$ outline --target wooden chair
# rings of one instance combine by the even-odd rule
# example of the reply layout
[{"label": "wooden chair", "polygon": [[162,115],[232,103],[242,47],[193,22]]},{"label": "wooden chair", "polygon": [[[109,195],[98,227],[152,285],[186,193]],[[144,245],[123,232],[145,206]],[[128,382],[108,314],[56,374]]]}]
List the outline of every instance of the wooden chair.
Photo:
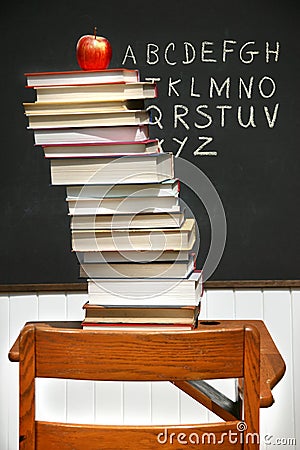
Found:
[{"label": "wooden chair", "polygon": [[[107,332],[81,330],[80,323],[67,322],[27,323],[22,330],[17,341],[10,351],[10,360],[19,361],[20,377],[20,450],[118,450],[142,450],[192,448],[206,449],[210,448],[258,450],[259,446],[260,370],[260,335],[256,328],[241,322],[221,321],[208,325],[202,324],[195,331],[179,332],[127,332],[119,331]],[[99,380],[170,381],[181,387],[193,386],[193,380],[221,378],[236,378],[240,380],[240,399],[237,414],[223,415],[224,420],[214,424],[180,425],[111,426],[103,425],[83,425],[48,422],[35,420],[35,377]]]}]

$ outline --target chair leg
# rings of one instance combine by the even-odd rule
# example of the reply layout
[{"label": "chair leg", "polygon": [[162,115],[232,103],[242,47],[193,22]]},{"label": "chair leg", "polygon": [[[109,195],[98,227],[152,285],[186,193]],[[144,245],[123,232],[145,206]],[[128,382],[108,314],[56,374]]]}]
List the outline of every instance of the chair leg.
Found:
[{"label": "chair leg", "polygon": [[35,331],[34,326],[30,325],[23,332],[20,341],[20,355],[19,378],[20,391],[19,394],[20,401],[19,410],[19,418],[20,424],[19,428],[20,432],[19,436],[20,450],[35,450],[35,341]]},{"label": "chair leg", "polygon": [[259,450],[259,422],[260,400],[260,336],[257,330],[253,327],[246,326],[245,329],[245,341],[244,364],[244,384],[243,388],[244,410],[244,422],[245,426],[244,439],[244,450]]}]

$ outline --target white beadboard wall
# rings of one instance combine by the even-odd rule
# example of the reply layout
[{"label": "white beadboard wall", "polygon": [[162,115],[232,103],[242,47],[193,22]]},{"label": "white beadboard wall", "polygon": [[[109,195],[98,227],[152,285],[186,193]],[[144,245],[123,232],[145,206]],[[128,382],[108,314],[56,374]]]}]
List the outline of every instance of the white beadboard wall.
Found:
[{"label": "white beadboard wall", "polygon": [[[200,318],[205,319],[262,319],[266,324],[287,365],[287,370],[283,379],[274,389],[275,404],[271,408],[261,409],[261,449],[282,447],[295,450],[300,448],[300,329],[299,325],[300,313],[300,289],[251,289],[247,290],[209,289],[204,294]],[[105,382],[49,380],[39,379],[37,383],[37,418],[41,420],[54,420],[68,422],[125,424],[134,423],[159,423],[163,424],[180,423],[194,423],[215,420],[214,416],[192,399],[169,383]],[[83,316],[82,306],[88,298],[84,293],[45,293],[37,294],[0,295],[0,450],[18,450],[18,364],[9,362],[7,355],[19,332],[25,322],[33,320],[80,320]],[[233,382],[222,382],[218,380],[214,383],[229,396],[233,396]]]}]

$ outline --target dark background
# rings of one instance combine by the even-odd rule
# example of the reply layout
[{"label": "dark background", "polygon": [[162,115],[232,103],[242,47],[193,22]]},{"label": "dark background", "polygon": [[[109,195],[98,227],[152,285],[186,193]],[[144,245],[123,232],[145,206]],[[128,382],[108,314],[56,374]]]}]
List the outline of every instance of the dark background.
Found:
[{"label": "dark background", "polygon": [[[132,0],[128,2],[61,0],[48,2],[28,0],[6,3],[1,10],[1,96],[2,102],[0,199],[1,203],[1,259],[0,284],[79,282],[77,256],[71,253],[69,224],[64,187],[50,185],[49,161],[45,161],[41,147],[34,148],[32,132],[27,130],[27,120],[23,112],[22,102],[35,100],[34,91],[24,88],[26,81],[24,72],[78,70],[75,54],[76,43],[81,35],[92,33],[94,25],[98,26],[98,34],[109,38],[113,49],[113,57],[110,67],[121,67],[127,45],[131,45],[135,52],[136,64],[129,57],[124,65],[129,68],[139,68],[142,78],[156,76],[161,78],[158,88],[159,98],[154,102],[164,113],[164,130],[151,126],[152,137],[165,138],[164,150],[176,153],[178,148],[172,137],[189,139],[180,156],[194,163],[210,178],[221,198],[227,218],[227,241],[223,256],[211,280],[258,280],[299,279],[300,258],[299,169],[299,8],[299,1],[209,1],[171,0],[149,3]],[[201,234],[201,246],[198,258],[199,269],[203,264],[210,244],[210,224],[206,211],[188,187],[183,186],[182,197],[191,207],[197,219]],[[211,100],[208,95],[208,81],[211,76],[221,84],[228,76],[232,77],[230,98],[216,96]],[[207,129],[197,130],[193,124],[194,120],[201,124],[200,116],[192,112],[198,104],[207,104],[215,122]],[[190,125],[188,132],[182,125],[174,130],[172,112],[173,104],[187,105],[191,112],[185,119]],[[255,47],[260,53],[252,64],[243,64],[239,59],[238,50],[244,42],[255,41]],[[257,81],[267,75],[276,82],[276,93],[266,100],[258,94]],[[237,123],[236,112],[238,105],[243,106],[246,122],[249,106],[254,105],[256,127],[243,128]],[[218,157],[193,156],[193,152],[199,144],[198,136],[212,136],[214,141],[203,150],[217,150]],[[246,81],[255,76],[254,93],[251,99],[238,99],[238,80],[240,76]],[[273,48],[276,41],[280,41],[280,56],[278,63],[266,63],[264,49],[267,40]],[[214,42],[212,57],[217,59],[216,63],[201,62],[199,49],[202,41]],[[146,46],[149,42],[160,46],[160,62],[154,66],[146,63]],[[183,44],[187,40],[197,48],[197,58],[191,65],[183,65]],[[224,38],[237,41],[236,51],[228,56],[228,62],[222,63],[221,49]],[[268,127],[263,109],[267,105],[272,113],[275,103],[280,103],[276,124],[272,129]],[[167,95],[167,79],[182,79],[180,97]],[[176,51],[168,55],[178,64],[169,66],[163,59],[164,49],[169,42],[176,43]],[[216,106],[225,104],[233,107],[226,115],[226,126],[221,128]],[[195,92],[201,92],[201,98],[192,98],[189,94],[190,77],[195,77]]]}]

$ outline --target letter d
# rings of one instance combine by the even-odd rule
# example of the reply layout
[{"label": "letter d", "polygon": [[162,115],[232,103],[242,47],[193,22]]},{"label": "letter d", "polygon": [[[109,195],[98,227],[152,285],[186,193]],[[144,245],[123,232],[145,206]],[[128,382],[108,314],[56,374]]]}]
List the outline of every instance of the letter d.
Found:
[{"label": "letter d", "polygon": [[[164,432],[159,433],[157,436],[157,440],[159,444],[163,444],[167,443],[168,435],[168,431],[165,427]],[[160,439],[163,438],[163,440]]]}]

